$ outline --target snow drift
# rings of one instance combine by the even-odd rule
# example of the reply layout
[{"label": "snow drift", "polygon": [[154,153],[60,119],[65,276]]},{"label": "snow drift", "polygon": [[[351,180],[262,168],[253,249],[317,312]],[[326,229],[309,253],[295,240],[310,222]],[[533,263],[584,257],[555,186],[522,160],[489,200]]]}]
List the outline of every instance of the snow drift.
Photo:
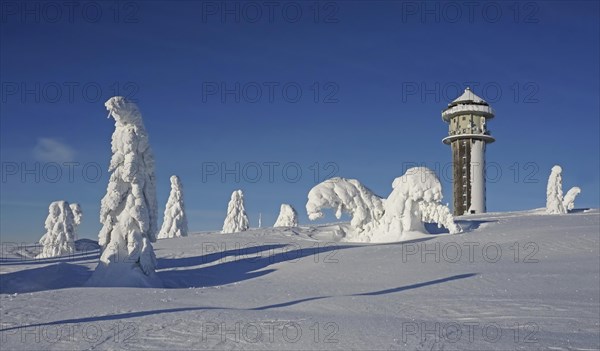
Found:
[{"label": "snow drift", "polygon": [[65,201],[55,201],[50,204],[49,209],[49,213],[45,222],[45,226],[46,232],[38,242],[43,245],[42,252],[36,257],[41,258],[47,258],[73,254],[75,251],[75,219],[69,203]]},{"label": "snow drift", "polygon": [[456,233],[461,230],[454,222],[453,216],[447,206],[441,203],[442,195],[441,184],[433,171],[424,167],[415,167],[410,169],[402,176],[395,179],[392,185],[393,190],[387,199],[381,199],[356,180],[336,177],[319,184],[309,191],[306,207],[310,219],[314,220],[323,217],[322,208],[332,208],[336,210],[336,218],[340,218],[343,211],[349,213],[352,217],[349,230],[344,233],[346,241],[359,242],[391,242],[409,239],[416,233],[427,234],[423,222],[435,223],[448,229],[450,233]]},{"label": "snow drift", "polygon": [[183,187],[178,176],[174,175],[170,177],[171,187],[171,191],[165,208],[163,224],[159,233],[158,238],[161,239],[165,238],[184,237],[188,235],[188,226],[183,197]]},{"label": "snow drift", "polygon": [[249,228],[249,221],[245,211],[244,202],[244,198],[242,190],[237,190],[232,193],[230,201],[228,205],[227,214],[223,226],[222,233],[234,233],[238,232],[245,231]]},{"label": "snow drift", "polygon": [[282,204],[280,208],[280,212],[278,217],[273,227],[298,227],[298,219],[296,210],[292,206],[288,204]]},{"label": "snow drift", "polygon": [[151,242],[156,241],[157,221],[157,210],[154,160],[140,111],[136,105],[122,97],[113,97],[104,104],[115,121],[115,130],[112,136],[112,156],[109,167],[110,177],[106,194],[101,201],[100,220],[103,226],[99,234],[99,244],[103,249],[99,263],[88,285],[103,286],[157,286],[161,285],[155,274],[156,259]]}]

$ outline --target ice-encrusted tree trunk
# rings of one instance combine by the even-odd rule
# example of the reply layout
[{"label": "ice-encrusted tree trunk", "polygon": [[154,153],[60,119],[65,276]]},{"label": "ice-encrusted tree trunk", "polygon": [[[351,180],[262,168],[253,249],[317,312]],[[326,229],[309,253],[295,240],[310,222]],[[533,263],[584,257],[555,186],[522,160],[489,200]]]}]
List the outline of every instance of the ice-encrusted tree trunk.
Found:
[{"label": "ice-encrusted tree trunk", "polygon": [[551,214],[562,214],[566,213],[565,205],[564,207],[563,202],[562,179],[561,173],[562,169],[559,165],[555,165],[551,170],[551,173],[548,180],[547,187],[546,213]]},{"label": "ice-encrusted tree trunk", "polygon": [[37,257],[44,258],[56,257],[75,253],[75,221],[73,213],[67,201],[55,201],[50,204],[49,209],[49,213],[45,222],[46,233],[42,237],[39,242],[43,246],[42,251]]},{"label": "ice-encrusted tree trunk", "polygon": [[280,208],[280,212],[278,217],[273,227],[298,227],[298,219],[296,210],[292,206],[288,204],[282,204]]},{"label": "ice-encrusted tree trunk", "polygon": [[574,209],[574,201],[578,194],[580,194],[581,190],[579,187],[572,187],[565,195],[563,199],[563,205],[565,209],[565,210],[569,211]]},{"label": "ice-encrusted tree trunk", "polygon": [[171,187],[171,191],[165,209],[163,223],[158,236],[158,239],[180,237],[184,237],[188,235],[188,224],[185,209],[183,195],[183,186],[178,176],[174,175],[170,177]]},{"label": "ice-encrusted tree trunk", "polygon": [[227,215],[224,222],[222,233],[233,233],[237,232],[246,231],[249,227],[249,221],[245,211],[244,202],[244,198],[242,190],[237,190],[232,193],[231,198],[228,204]]},{"label": "ice-encrusted tree trunk", "polygon": [[148,135],[143,123],[141,114],[136,104],[122,97],[113,97],[104,104],[115,121],[115,130],[112,136],[112,156],[109,167],[110,177],[106,194],[101,201],[100,220],[103,226],[99,234],[99,244],[103,249],[100,261],[88,284],[99,286],[161,286],[160,280],[155,274],[156,259],[151,242],[156,241],[157,223],[157,211],[155,173],[155,163],[149,143]]}]

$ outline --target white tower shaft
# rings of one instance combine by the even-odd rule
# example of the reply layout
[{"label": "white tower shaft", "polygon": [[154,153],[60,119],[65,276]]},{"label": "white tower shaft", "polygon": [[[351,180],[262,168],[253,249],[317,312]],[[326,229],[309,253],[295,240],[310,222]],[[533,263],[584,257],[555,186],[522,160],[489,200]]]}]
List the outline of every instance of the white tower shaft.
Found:
[{"label": "white tower shaft", "polygon": [[482,99],[473,93],[468,87],[462,95],[450,103],[442,113],[443,120],[449,124],[449,136],[443,139],[444,144],[451,145],[453,157],[453,181],[454,215],[482,213],[486,212],[485,159],[486,144],[496,141],[486,128],[487,120],[494,117],[494,113],[491,107]]}]

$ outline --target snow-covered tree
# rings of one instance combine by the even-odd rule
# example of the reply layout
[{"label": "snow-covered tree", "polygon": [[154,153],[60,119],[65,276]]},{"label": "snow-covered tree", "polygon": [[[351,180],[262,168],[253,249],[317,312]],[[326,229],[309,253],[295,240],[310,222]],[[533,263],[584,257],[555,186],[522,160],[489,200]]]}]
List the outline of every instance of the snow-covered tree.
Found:
[{"label": "snow-covered tree", "polygon": [[188,226],[183,197],[183,186],[178,176],[174,175],[170,177],[171,187],[171,191],[165,208],[163,224],[158,236],[158,239],[180,237],[185,237],[188,233]]},{"label": "snow-covered tree", "polygon": [[326,208],[331,208],[336,210],[335,217],[340,220],[343,212],[347,213],[352,217],[351,222],[351,226],[360,232],[371,229],[383,214],[383,204],[381,198],[376,195],[369,189],[364,186],[356,179],[347,179],[339,177],[334,177],[318,184],[310,190],[306,207],[309,219],[314,220],[324,217],[322,210]]},{"label": "snow-covered tree", "polygon": [[403,232],[417,232],[426,233],[423,222],[433,222],[448,229],[451,234],[461,231],[455,223],[448,207],[441,203],[442,195],[441,183],[433,171],[425,167],[415,167],[407,170],[404,175],[395,179],[392,185],[393,190],[384,203],[384,213],[371,238],[371,242],[390,241],[402,240]]},{"label": "snow-covered tree", "polygon": [[563,204],[564,208],[568,211],[573,210],[574,206],[574,201],[578,194],[580,194],[581,190],[579,187],[572,187],[565,195],[563,199]]},{"label": "snow-covered tree", "polygon": [[112,156],[109,167],[110,177],[106,194],[101,201],[100,220],[103,226],[99,234],[99,243],[103,250],[99,263],[89,283],[90,285],[109,286],[156,286],[161,284],[155,273],[156,258],[151,243],[156,240],[157,224],[157,210],[154,159],[150,148],[148,136],[138,106],[122,97],[113,97],[104,104],[115,121],[115,130],[112,136]]},{"label": "snow-covered tree", "polygon": [[548,180],[547,187],[546,213],[551,214],[563,214],[567,212],[563,203],[562,178],[562,169],[559,165],[555,165],[552,169]]},{"label": "snow-covered tree", "polygon": [[224,222],[222,233],[232,233],[244,231],[249,228],[249,221],[245,211],[244,202],[244,198],[242,190],[237,190],[232,193],[230,202],[229,202],[227,211],[227,215]]},{"label": "snow-covered tree", "polygon": [[298,227],[298,222],[297,213],[295,209],[291,205],[287,204],[282,204],[280,208],[280,212],[278,217],[273,227]]},{"label": "snow-covered tree", "polygon": [[433,222],[448,229],[450,233],[456,233],[461,230],[456,224],[448,207],[441,203],[442,195],[441,184],[434,172],[424,167],[416,167],[410,169],[402,176],[395,179],[392,185],[393,190],[387,199],[381,199],[356,180],[336,177],[321,183],[314,187],[309,193],[306,207],[309,219],[314,220],[323,216],[321,209],[326,208],[336,208],[336,218],[340,218],[342,212],[348,212],[352,217],[350,227],[353,232],[345,234],[352,236],[351,241],[374,242],[389,242],[403,240],[403,233],[414,232],[426,233],[423,222]]},{"label": "snow-covered tree", "polygon": [[55,201],[50,204],[49,209],[49,213],[45,222],[46,233],[42,237],[39,242],[43,246],[42,251],[37,257],[40,258],[47,258],[73,254],[75,251],[75,221],[73,213],[67,201]]},{"label": "snow-covered tree", "polygon": [[71,203],[70,206],[71,211],[73,212],[74,220],[75,225],[78,226],[81,224],[82,218],[83,213],[81,207],[78,203]]}]

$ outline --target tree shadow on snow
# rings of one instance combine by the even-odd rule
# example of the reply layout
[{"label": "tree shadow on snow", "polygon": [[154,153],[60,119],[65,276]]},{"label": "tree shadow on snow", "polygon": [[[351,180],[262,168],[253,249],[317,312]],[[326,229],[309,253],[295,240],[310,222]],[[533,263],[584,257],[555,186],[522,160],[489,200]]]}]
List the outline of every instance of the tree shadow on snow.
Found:
[{"label": "tree shadow on snow", "polygon": [[92,272],[89,268],[81,265],[61,262],[60,263],[46,266],[7,273],[0,275],[0,293],[4,294],[23,293],[42,291],[76,287],[81,287],[88,280]]},{"label": "tree shadow on snow", "polygon": [[467,273],[429,281],[399,287],[395,288],[363,293],[357,293],[348,295],[328,296],[314,297],[291,301],[283,303],[251,308],[240,308],[218,307],[211,306],[209,307],[187,307],[144,311],[98,316],[62,320],[51,322],[18,326],[0,329],[0,332],[4,332],[22,328],[40,327],[45,326],[67,324],[73,324],[95,322],[119,320],[125,319],[142,317],[152,315],[171,313],[195,311],[208,310],[225,310],[248,311],[260,311],[296,305],[304,302],[337,297],[350,297],[375,296],[401,292],[408,290],[439,284],[451,281],[472,277],[477,275],[477,273]]},{"label": "tree shadow on snow", "polygon": [[477,273],[467,273],[429,281],[405,286],[371,292],[361,293],[357,293],[349,295],[328,296],[314,297],[308,298],[276,304],[253,308],[250,310],[266,310],[270,309],[290,306],[309,301],[324,299],[335,297],[351,297],[370,296],[374,296],[390,294],[423,287],[443,283],[450,281],[472,277],[477,275]]},{"label": "tree shadow on snow", "polygon": [[[75,242],[75,247],[76,251],[72,254],[62,256],[47,258],[26,257],[25,256],[9,258],[3,257],[0,258],[0,266],[27,265],[32,265],[56,263],[77,262],[89,260],[97,260],[100,256],[100,246],[96,243],[98,242],[87,239],[80,239]],[[23,247],[29,249],[34,249],[34,251],[41,251],[41,245],[32,245],[32,246]],[[2,255],[11,247],[10,243],[4,243]],[[19,249],[21,247],[15,244],[15,249]]]},{"label": "tree shadow on snow", "polygon": [[568,213],[583,213],[590,210],[590,208],[574,208],[576,209],[568,210]]},{"label": "tree shadow on snow", "polygon": [[[300,247],[295,249],[295,245],[274,244],[276,245],[263,245],[237,250],[232,250],[200,256],[178,259],[160,259],[157,273],[166,288],[182,288],[215,286],[229,284],[263,276],[276,270],[274,269],[264,269],[271,265],[284,262],[292,263],[304,257],[313,256],[315,260],[335,260],[336,250],[363,246],[361,245],[334,245],[311,247],[306,248]],[[217,261],[224,261],[208,266],[190,269],[170,270],[159,270],[169,268],[180,268],[200,265]],[[261,254],[267,250],[266,256]]]},{"label": "tree shadow on snow", "polygon": [[[264,251],[268,251],[278,249],[286,246],[286,244],[273,244],[269,245],[266,245],[247,247],[236,249],[217,252],[212,252],[208,254],[197,256],[181,258],[159,258],[157,261],[157,269],[163,269],[187,267],[207,264],[219,260],[223,260],[229,257],[255,255]],[[210,247],[210,249],[218,249],[218,247]]]}]

